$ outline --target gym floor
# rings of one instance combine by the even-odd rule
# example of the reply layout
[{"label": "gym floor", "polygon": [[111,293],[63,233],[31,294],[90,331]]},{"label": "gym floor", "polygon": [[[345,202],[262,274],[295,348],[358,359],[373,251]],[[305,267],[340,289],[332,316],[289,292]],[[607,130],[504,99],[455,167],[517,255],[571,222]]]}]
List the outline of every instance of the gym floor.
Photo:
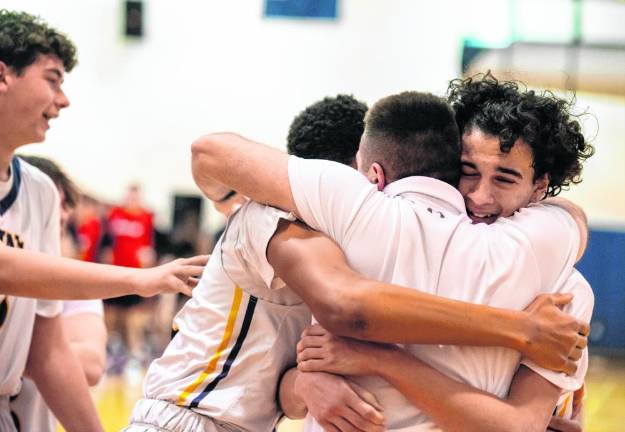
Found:
[{"label": "gym floor", "polygon": [[[625,358],[611,358],[592,355],[587,379],[588,395],[585,407],[585,432],[621,432],[625,430]],[[106,432],[117,432],[126,425],[130,411],[136,400],[140,397],[143,371],[127,371],[123,375],[106,377],[103,381],[94,391],[97,404]],[[298,432],[302,430],[302,422],[290,421],[283,421],[277,430],[280,432]]]}]

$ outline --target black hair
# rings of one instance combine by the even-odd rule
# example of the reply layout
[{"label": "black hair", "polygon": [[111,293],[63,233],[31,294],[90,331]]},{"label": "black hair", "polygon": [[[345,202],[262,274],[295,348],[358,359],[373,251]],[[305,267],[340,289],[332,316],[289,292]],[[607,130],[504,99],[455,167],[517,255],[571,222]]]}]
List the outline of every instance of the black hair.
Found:
[{"label": "black hair", "polygon": [[409,176],[424,176],[433,177],[457,187],[460,173],[460,158],[461,154],[460,139],[453,112],[444,99],[428,93],[409,91],[383,98],[374,104],[365,119],[365,136],[369,139],[366,151],[361,150],[363,162],[367,166],[374,162],[381,163],[389,182]]},{"label": "black hair", "polygon": [[515,81],[500,81],[488,72],[463,79],[457,79],[450,82],[448,93],[448,100],[455,112],[457,124],[461,134],[470,133],[475,126],[485,133],[499,138],[501,151],[508,153],[518,139],[525,141],[531,147],[533,158],[534,180],[543,177],[546,173],[550,182],[545,196],[554,196],[570,186],[581,182],[582,163],[594,153],[594,148],[583,136],[580,123],[572,112],[575,99],[568,101],[558,97],[549,91],[537,92],[527,89],[522,83]]},{"label": "black hair", "polygon": [[350,95],[340,95],[333,97],[327,97],[311,105],[301,112],[291,123],[287,139],[287,150],[289,154],[308,159],[322,159],[334,161],[348,165],[352,165],[359,146],[360,139],[364,130],[364,117],[367,110],[367,105]]}]

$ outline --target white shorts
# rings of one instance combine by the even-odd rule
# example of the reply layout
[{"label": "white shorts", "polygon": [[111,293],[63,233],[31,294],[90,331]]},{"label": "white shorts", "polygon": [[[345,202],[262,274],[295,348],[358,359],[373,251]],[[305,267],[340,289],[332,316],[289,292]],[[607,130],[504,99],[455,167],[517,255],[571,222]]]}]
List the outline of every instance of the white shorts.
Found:
[{"label": "white shorts", "polygon": [[238,432],[242,430],[230,424],[219,422],[211,418],[197,413],[185,407],[180,407],[172,403],[166,401],[151,399],[140,399],[136,404],[132,412],[129,425],[120,432],[234,432]]}]

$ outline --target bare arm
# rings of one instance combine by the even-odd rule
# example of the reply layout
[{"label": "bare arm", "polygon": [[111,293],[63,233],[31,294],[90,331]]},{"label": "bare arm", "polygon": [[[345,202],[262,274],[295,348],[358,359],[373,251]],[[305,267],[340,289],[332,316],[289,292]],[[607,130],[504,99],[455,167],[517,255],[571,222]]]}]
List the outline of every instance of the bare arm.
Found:
[{"label": "bare arm", "polygon": [[65,331],[69,341],[71,349],[77,357],[81,365],[89,386],[93,386],[97,384],[104,374],[106,367],[106,348],[107,332],[104,324],[103,317],[95,313],[84,312],[62,318]]},{"label": "bare arm", "polygon": [[414,404],[420,408],[445,430],[454,431],[474,431],[478,432],[493,431],[520,432],[545,431],[560,393],[560,389],[524,366],[518,370],[511,385],[509,397],[504,400],[456,381],[422,363],[418,364],[410,354],[404,354],[391,367],[387,367],[382,376],[386,379]]},{"label": "bare arm", "polygon": [[260,203],[267,204],[295,213],[297,211],[290,189],[288,173],[288,155],[278,150],[265,145],[248,140],[239,135],[228,133],[220,133],[201,136],[192,145],[192,170],[194,179],[196,183],[207,197],[213,200],[220,200],[232,189]]},{"label": "bare arm", "polygon": [[306,302],[319,322],[332,333],[359,339],[386,342],[488,346],[501,346],[515,349],[547,368],[570,373],[576,371],[575,345],[585,345],[587,340],[577,332],[588,332],[586,325],[561,312],[551,299],[559,297],[543,297],[527,311],[511,311],[452,300],[424,293],[416,290],[366,279],[351,269],[339,247],[328,238],[298,223],[282,223],[268,245],[267,256],[276,273]]},{"label": "bare arm", "polygon": [[298,345],[298,369],[305,371],[323,371],[331,373],[357,375],[377,375],[385,379],[406,397],[410,402],[430,416],[442,429],[452,431],[545,431],[561,390],[523,365],[513,379],[508,399],[504,400],[446,376],[400,348],[393,346],[367,343],[334,336],[317,326],[307,329],[306,335]]},{"label": "bare arm", "polygon": [[26,370],[27,374],[32,378],[47,404],[63,426],[68,432],[97,431],[103,430],[87,387],[87,383],[78,360],[71,350],[63,329],[61,317],[46,318],[37,315],[35,323]]},{"label": "bare arm", "polygon": [[189,278],[199,277],[207,260],[206,256],[177,260],[159,267],[148,269],[135,269],[99,264],[88,263],[44,254],[38,252],[22,250],[0,246],[0,293],[4,294],[49,299],[84,299],[107,298],[130,294],[138,294],[144,296],[151,296],[164,292],[180,292],[190,295],[194,280]]}]

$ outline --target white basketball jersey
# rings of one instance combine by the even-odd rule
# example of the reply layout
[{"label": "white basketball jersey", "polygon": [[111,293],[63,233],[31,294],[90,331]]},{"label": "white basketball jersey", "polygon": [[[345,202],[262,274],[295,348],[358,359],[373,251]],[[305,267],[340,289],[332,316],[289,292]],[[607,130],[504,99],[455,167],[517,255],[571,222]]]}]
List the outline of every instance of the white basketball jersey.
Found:
[{"label": "white basketball jersey", "polygon": [[303,330],[310,322],[311,317],[307,306],[274,275],[265,255],[268,242],[273,235],[280,219],[293,219],[289,214],[251,202],[244,205],[230,220],[205,269],[199,284],[193,291],[193,295],[178,314],[174,322],[177,333],[161,357],[151,364],[144,382],[144,397],[169,401],[241,430],[256,431],[269,431],[274,427],[279,417],[276,399],[277,386],[282,373],[295,363],[295,347]]},{"label": "white basketball jersey", "polygon": [[[428,177],[409,177],[393,182],[380,192],[359,173],[343,165],[325,161],[306,160],[289,157],[289,181],[298,213],[309,226],[326,234],[340,245],[354,269],[371,278],[418,289],[433,294],[463,301],[512,309],[522,309],[541,293],[574,291],[576,295],[568,311],[581,319],[589,320],[593,304],[592,290],[573,267],[579,246],[579,232],[573,219],[562,209],[546,205],[533,205],[523,209],[510,218],[501,218],[492,225],[472,224],[466,215],[462,195],[450,185]],[[406,348],[418,357],[451,377],[501,397],[505,396],[521,359],[517,352],[503,348],[485,348],[427,345],[411,345]],[[353,380],[373,393],[384,408],[386,430],[413,432],[435,427],[427,417],[386,381],[378,377],[354,377]],[[526,361],[527,366],[564,390],[574,390],[582,385],[587,363],[583,361],[573,377],[544,370]],[[322,431],[317,425],[307,430]]]},{"label": "white basketball jersey", "polygon": [[[0,247],[12,247],[35,250],[56,255],[60,253],[60,239],[59,198],[55,187],[50,179],[39,170],[15,157],[11,165],[10,179],[6,182],[0,182]],[[35,316],[35,314],[50,317],[60,314],[61,306],[59,302],[39,300],[10,296],[0,296],[0,396],[13,395],[19,391],[21,378],[27,359]]]}]

